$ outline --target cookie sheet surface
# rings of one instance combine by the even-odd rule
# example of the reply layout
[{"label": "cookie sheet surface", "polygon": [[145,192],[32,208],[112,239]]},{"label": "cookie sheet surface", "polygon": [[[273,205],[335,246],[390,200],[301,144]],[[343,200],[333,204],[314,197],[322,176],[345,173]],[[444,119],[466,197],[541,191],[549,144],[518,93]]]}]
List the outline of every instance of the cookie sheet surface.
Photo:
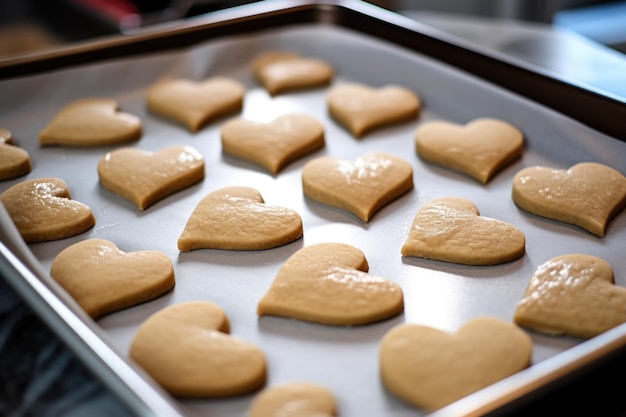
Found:
[{"label": "cookie sheet surface", "polygon": [[[513,174],[526,166],[541,165],[562,169],[583,161],[601,162],[626,173],[626,145],[537,104],[419,54],[373,38],[334,27],[302,26],[222,39],[180,51],[103,62],[0,82],[0,127],[11,129],[16,143],[30,152],[34,170],[26,177],[0,183],[0,192],[23,180],[53,176],[66,180],[73,198],[88,205],[96,216],[96,226],[81,236],[28,246],[47,271],[57,253],[74,243],[95,237],[111,240],[123,251],[158,250],[168,255],[174,264],[177,282],[174,290],[156,300],[105,316],[98,321],[104,337],[124,358],[138,325],[162,307],[189,300],[211,300],[224,308],[231,322],[232,335],[257,343],[268,359],[268,386],[296,380],[321,383],[334,392],[343,417],[371,415],[400,416],[426,415],[390,395],[380,383],[378,365],[378,342],[389,329],[401,323],[420,323],[453,332],[470,318],[488,315],[510,321],[529,280],[538,265],[555,256],[570,253],[583,253],[604,258],[613,265],[617,285],[626,285],[626,212],[613,219],[602,239],[576,228],[520,212],[510,197]],[[66,103],[88,97],[116,98],[122,110],[141,117],[144,135],[132,146],[152,152],[174,144],[191,145],[205,157],[206,177],[202,182],[165,199],[143,212],[99,185],[96,167],[100,158],[115,147],[86,149],[37,146],[37,135]],[[344,242],[364,251],[372,274],[395,280],[404,290],[405,310],[400,316],[367,326],[334,327],[275,317],[258,317],[255,308],[283,263],[301,247],[323,242]],[[241,117],[267,122],[283,114],[302,112],[317,118],[325,127],[326,148],[294,162],[275,176],[254,165],[222,154],[220,136],[221,119],[194,133],[147,111],[145,90],[154,83],[169,76],[199,80],[214,76],[230,76],[244,83],[247,89]],[[418,120],[377,130],[358,140],[328,117],[325,87],[271,97],[252,76],[251,61],[259,52],[286,50],[327,60],[337,71],[332,85],[355,81],[374,87],[395,84],[414,90],[424,103]],[[506,221],[520,228],[527,237],[526,254],[514,262],[488,267],[467,267],[440,262],[401,257],[400,250],[416,212],[426,201],[445,196],[465,197],[476,203],[482,215]],[[177,240],[197,203],[210,192],[233,184],[257,188],[267,203],[297,210],[303,218],[304,238],[272,250],[243,252],[212,250],[177,251]],[[413,165],[415,189],[384,208],[366,224],[349,214],[305,199],[302,192],[300,170],[306,162],[323,154],[352,160],[370,151],[386,151],[404,158]],[[413,134],[417,126],[435,118],[464,123],[478,117],[498,117],[520,128],[526,137],[523,156],[484,186],[469,177],[421,161],[416,155]],[[254,394],[228,399],[179,401],[191,415],[244,416],[252,398]],[[530,332],[534,343],[533,364],[546,363],[581,343],[581,339],[552,337]]]}]

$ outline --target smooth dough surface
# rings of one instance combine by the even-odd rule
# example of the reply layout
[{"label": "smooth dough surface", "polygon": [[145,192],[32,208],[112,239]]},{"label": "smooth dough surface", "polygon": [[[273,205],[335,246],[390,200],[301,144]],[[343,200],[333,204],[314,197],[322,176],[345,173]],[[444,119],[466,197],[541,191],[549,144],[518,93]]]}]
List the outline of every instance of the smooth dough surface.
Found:
[{"label": "smooth dough surface", "polygon": [[490,181],[496,173],[521,157],[523,149],[523,135],[521,131],[512,125],[504,121],[490,118],[482,118],[474,120],[463,126],[444,121],[434,121],[425,123],[415,130],[415,141],[417,154],[423,159],[469,175],[484,184]]},{"label": "smooth dough surface", "polygon": [[178,241],[178,250],[187,251],[198,249],[253,250],[266,249],[284,245],[302,237],[303,233],[302,219],[298,213],[293,210],[283,207],[266,205],[261,195],[256,189],[240,186],[222,188],[213,192],[201,200],[191,215]]},{"label": "smooth dough surface", "polygon": [[266,417],[270,416],[281,417],[331,417],[337,415],[337,406],[333,393],[327,388],[319,384],[306,382],[291,382],[267,388],[256,395],[249,409],[248,417]]},{"label": "smooth dough surface", "polygon": [[530,280],[523,297],[516,307],[514,321],[519,325],[550,334],[565,334],[576,337],[585,338],[593,337],[621,324],[626,322],[626,288],[615,285],[612,266],[602,258],[583,254],[568,254],[553,258],[539,266]]},{"label": "smooth dough surface", "polygon": [[532,340],[524,331],[512,323],[492,317],[478,317],[467,322],[455,333],[448,333],[432,327],[416,324],[402,324],[391,329],[382,339],[379,351],[379,361],[382,382],[389,391],[416,407],[425,410],[433,410],[438,409],[486,387],[526,368],[530,365],[532,353]]},{"label": "smooth dough surface", "polygon": [[145,209],[168,196],[199,182],[204,179],[204,158],[198,151],[189,146],[171,146],[160,150],[154,153],[133,148],[122,148],[109,152],[99,161],[97,169],[100,183],[103,187],[135,204],[141,211]]},{"label": "smooth dough surface", "polygon": [[332,80],[334,75],[334,71],[331,65],[324,60],[308,57],[301,56],[290,52],[282,51],[271,51],[260,55],[255,58],[252,64],[254,73],[256,77],[271,95],[276,95],[288,91],[313,88],[328,85]]},{"label": "smooth dough surface", "polygon": [[609,222],[613,217],[623,209],[626,204],[626,177],[618,171],[604,164],[586,162],[577,164],[566,170],[555,169],[541,166],[525,168],[515,175],[512,188],[512,197],[515,204],[524,210],[536,215],[564,223],[575,225],[599,237],[604,236]]},{"label": "smooth dough surface", "polygon": [[304,194],[311,199],[324,204],[348,211],[367,223],[380,209],[413,189],[413,172],[411,164],[396,155],[382,152],[371,152],[351,161],[327,156],[319,157],[308,162],[302,169],[302,181]]},{"label": "smooth dough surface", "polygon": [[129,113],[120,111],[117,101],[105,98],[88,98],[75,101],[65,106],[39,134],[39,145],[59,145],[83,147],[90,147],[120,144],[138,140],[142,134],[142,123],[138,117]]},{"label": "smooth dough surface", "polygon": [[174,268],[170,259],[163,253],[156,251],[123,252],[112,242],[102,239],[90,239],[72,245],[60,252],[55,258],[52,264],[50,274],[94,320],[106,314],[153,299],[172,289],[175,284]]},{"label": "smooth dough surface", "polygon": [[261,388],[265,383],[267,371],[265,355],[255,344],[230,335],[230,326],[228,318],[220,306],[208,301],[187,301],[159,310],[140,325],[132,341],[130,349],[130,357],[169,392],[177,397],[194,397],[198,398],[225,397],[249,393]]},{"label": "smooth dough surface", "polygon": [[525,252],[526,239],[524,233],[516,227],[505,222],[490,218],[480,216],[478,209],[473,202],[463,198],[453,197],[436,199],[426,204],[419,210],[414,219],[409,233],[401,251],[403,256],[411,256],[468,265],[492,265],[507,262],[521,257]]},{"label": "smooth dough surface", "polygon": [[375,88],[365,85],[352,83],[339,85],[332,87],[327,96],[327,103],[330,115],[339,123],[351,132],[353,136],[360,138],[372,130],[409,121],[417,118],[421,108],[421,101],[418,95],[412,91],[400,86],[390,85],[379,88]]},{"label": "smooth dough surface", "polygon": [[82,233],[93,227],[96,222],[93,212],[87,205],[73,200],[67,184],[61,179],[52,177],[26,180],[15,185],[0,194],[0,199],[24,240],[28,243],[56,240],[74,236]]},{"label": "smooth dough surface", "polygon": [[251,121],[240,118],[231,120],[222,125],[221,134],[222,148],[225,153],[255,163],[264,167],[274,174],[278,173],[289,163],[301,157],[323,148],[325,144],[323,125],[317,119],[305,114],[288,114],[277,118],[268,123]]},{"label": "smooth dough surface", "polygon": [[269,289],[259,302],[257,310],[259,315],[274,315],[333,325],[354,325],[370,323],[393,317],[403,311],[403,295],[401,287],[390,280],[368,274],[369,267],[363,252],[350,245],[339,243],[321,243],[303,248],[290,257],[282,266]]},{"label": "smooth dough surface", "polygon": [[239,81],[225,77],[215,77],[199,82],[187,79],[179,79],[163,80],[150,87],[147,93],[147,101],[148,107],[152,112],[165,118],[179,123],[185,126],[192,132],[197,132],[209,123],[221,117],[236,113],[242,110],[245,93],[245,87]]},{"label": "smooth dough surface", "polygon": [[17,178],[28,174],[32,169],[32,164],[30,156],[28,152],[16,146],[0,141],[0,181]]}]

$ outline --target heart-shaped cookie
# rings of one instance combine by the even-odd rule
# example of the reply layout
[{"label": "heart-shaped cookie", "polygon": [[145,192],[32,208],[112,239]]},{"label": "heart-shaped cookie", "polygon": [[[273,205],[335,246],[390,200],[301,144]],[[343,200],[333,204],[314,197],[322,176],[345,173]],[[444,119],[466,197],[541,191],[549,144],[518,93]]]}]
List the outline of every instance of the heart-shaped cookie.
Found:
[{"label": "heart-shaped cookie", "polygon": [[326,62],[319,59],[303,57],[292,53],[280,51],[265,53],[257,57],[252,64],[255,75],[265,88],[271,95],[275,95],[288,91],[324,86],[330,83],[334,74],[333,68]]},{"label": "heart-shaped cookie", "polygon": [[86,312],[92,319],[97,319],[106,314],[126,308],[155,298],[172,289],[175,284],[175,277],[172,263],[166,255],[157,251],[140,251],[127,253],[122,251],[112,242],[101,239],[90,239],[70,246],[59,253],[52,263],[50,274]]},{"label": "heart-shaped cookie", "polygon": [[134,115],[119,111],[118,103],[114,100],[105,98],[88,98],[73,102],[64,107],[39,134],[39,145],[61,145],[81,147],[89,147],[119,144],[138,140],[142,134],[142,125],[140,119]]},{"label": "heart-shaped cookie", "polygon": [[227,122],[222,126],[221,137],[223,151],[228,154],[260,165],[266,168],[274,174],[278,172],[291,162],[324,147],[324,126],[313,117],[303,114],[290,114],[279,117],[268,123],[250,121],[239,118]]},{"label": "heart-shaped cookie", "polygon": [[215,119],[241,111],[246,88],[238,81],[224,77],[217,77],[198,82],[186,79],[175,79],[158,82],[147,91],[147,104],[149,109],[156,114],[184,125],[192,132],[196,132]]},{"label": "heart-shaped cookie", "polygon": [[514,324],[492,317],[478,317],[467,322],[455,333],[448,333],[425,325],[405,324],[394,327],[383,338],[380,347],[379,356],[381,377],[386,388],[399,397],[416,407],[427,410],[438,409],[516,373],[530,366],[532,350],[532,342],[529,336]]},{"label": "heart-shaped cookie", "polygon": [[327,98],[328,109],[332,117],[351,132],[354,136],[358,138],[373,130],[381,127],[408,121],[417,117],[419,113],[421,105],[420,99],[414,92],[402,87],[391,85],[376,89],[365,85],[357,84],[343,84],[330,89]]},{"label": "heart-shaped cookie", "polygon": [[0,181],[15,178],[26,175],[31,171],[32,167],[30,156],[27,151],[16,146],[0,141]]},{"label": "heart-shaped cookie", "polygon": [[188,187],[204,179],[204,157],[192,147],[186,146],[171,146],[154,153],[132,148],[124,148],[115,150],[106,154],[98,163],[98,173],[101,185],[105,188],[132,202],[142,211],[168,196]]},{"label": "heart-shaped cookie", "polygon": [[626,177],[618,171],[604,164],[587,162],[577,164],[566,170],[562,170],[545,167],[530,167],[522,170],[515,175],[512,187],[512,197],[517,206],[533,214],[564,223],[575,225],[599,237],[604,236],[608,222],[626,206]]},{"label": "heart-shaped cookie", "polygon": [[392,154],[381,152],[371,152],[359,158],[353,162],[331,157],[320,157],[310,161],[303,167],[302,174],[303,191],[306,196],[321,203],[342,209],[354,214],[363,221],[368,222],[377,211],[394,200],[405,194],[413,188],[413,172],[411,164],[399,157]]},{"label": "heart-shaped cookie", "polygon": [[485,184],[499,171],[521,157],[523,149],[523,133],[512,125],[500,120],[489,118],[481,118],[472,121],[463,126],[443,121],[434,121],[426,123],[417,128],[415,132],[415,142],[417,154],[423,159],[466,174]]},{"label": "heart-shaped cookie", "polygon": [[204,248],[211,249],[240,250],[258,250],[271,248],[287,244],[301,237],[303,233],[302,220],[299,214],[292,210],[287,208],[266,205],[261,195],[257,190],[247,187],[227,187],[211,193],[199,203],[190,217],[178,241],[178,250],[185,251]]},{"label": "heart-shaped cookie", "polygon": [[95,225],[95,218],[90,208],[84,204],[71,199],[71,194],[65,182],[58,178],[39,178],[21,182],[9,188],[0,195],[1,200],[24,240],[30,243],[62,239],[80,234],[91,228]]},{"label": "heart-shaped cookie", "polygon": [[463,198],[448,197],[436,199],[424,205],[416,214],[407,238],[402,248],[402,255],[436,260],[468,265],[492,265],[507,262],[521,257],[525,252],[525,235],[517,227],[495,219],[480,216],[478,209],[472,202]]},{"label": "heart-shaped cookie", "polygon": [[614,275],[610,264],[601,258],[582,254],[569,254],[553,258],[539,266],[529,282],[523,298],[516,306],[514,321],[519,325],[550,334],[565,334],[582,338],[590,338],[626,322],[626,288],[614,285]]},{"label": "heart-shaped cookie", "polygon": [[252,343],[229,335],[230,327],[228,319],[222,308],[213,303],[205,301],[189,301],[167,307],[157,312],[140,325],[130,347],[130,357],[169,392],[175,396],[186,397],[223,397],[248,393],[261,387],[266,381],[266,361],[263,352]]},{"label": "heart-shaped cookie", "polygon": [[248,414],[249,417],[266,417],[270,416],[293,417],[332,417],[337,415],[337,408],[334,396],[330,390],[319,384],[303,382],[291,382],[265,389],[255,397],[250,407]]},{"label": "heart-shaped cookie", "polygon": [[350,245],[339,243],[322,243],[303,248],[290,257],[280,269],[270,288],[260,301],[257,310],[259,315],[274,315],[333,325],[358,325],[383,320],[403,312],[403,294],[401,288],[395,283],[389,280],[367,274],[369,267],[363,252]]}]

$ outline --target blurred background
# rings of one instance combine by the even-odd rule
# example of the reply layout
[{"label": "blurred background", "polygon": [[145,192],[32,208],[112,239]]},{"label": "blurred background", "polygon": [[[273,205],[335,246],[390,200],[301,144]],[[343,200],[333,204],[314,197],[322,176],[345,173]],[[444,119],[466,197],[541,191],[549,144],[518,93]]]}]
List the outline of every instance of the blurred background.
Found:
[{"label": "blurred background", "polygon": [[[126,31],[162,22],[172,21],[250,2],[245,0],[21,0],[17,1],[0,0],[0,53],[3,57],[36,51],[58,45]],[[465,21],[484,24],[494,21],[524,23],[536,27],[566,29],[621,53],[626,53],[626,1],[587,0],[376,0],[371,2],[378,6],[412,16],[427,23],[452,31]]]}]

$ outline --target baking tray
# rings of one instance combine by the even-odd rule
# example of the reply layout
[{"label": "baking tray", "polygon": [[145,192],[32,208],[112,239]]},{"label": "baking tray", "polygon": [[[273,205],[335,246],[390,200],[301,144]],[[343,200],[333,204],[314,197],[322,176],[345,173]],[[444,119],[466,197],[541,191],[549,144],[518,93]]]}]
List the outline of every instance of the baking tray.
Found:
[{"label": "baking tray", "polygon": [[[626,173],[626,135],[618,122],[626,115],[625,103],[541,71],[476,48],[396,14],[362,2],[285,2],[247,5],[197,18],[173,27],[165,26],[0,63],[0,125],[12,131],[18,144],[30,152],[35,167],[27,177],[0,183],[0,192],[24,179],[56,175],[67,182],[74,198],[90,206],[96,217],[96,227],[81,235],[61,241],[24,245],[2,209],[2,264],[10,283],[55,331],[138,415],[244,415],[254,394],[220,400],[183,400],[170,397],[127,358],[128,346],[138,325],[162,307],[191,299],[206,299],[220,304],[228,314],[234,335],[254,342],[266,352],[269,367],[267,387],[292,380],[306,380],[327,385],[337,396],[340,415],[425,415],[386,392],[378,377],[377,349],[380,338],[392,327],[403,322],[426,324],[452,332],[472,317],[487,315],[509,320],[535,268],[551,257],[577,251],[603,257],[615,267],[617,285],[625,285],[623,250],[626,239],[626,216],[623,212],[613,219],[604,238],[596,238],[576,228],[527,215],[516,208],[510,197],[511,178],[520,168],[540,164],[563,169],[581,161],[598,161]],[[152,151],[174,144],[192,145],[206,157],[205,181],[169,197],[143,212],[99,186],[95,165],[111,147],[93,149],[39,148],[36,141],[39,132],[65,103],[94,95],[116,98],[123,110],[140,116],[144,125],[143,137],[133,146]],[[195,134],[146,111],[145,90],[162,77],[180,76],[199,80],[220,74],[238,78],[247,88],[242,117],[267,121],[287,112],[307,112],[325,124],[326,148],[293,163],[276,175],[221,153],[219,120]],[[399,282],[406,296],[403,315],[371,325],[345,328],[256,315],[256,305],[285,259],[302,247],[329,240],[349,243],[364,251],[372,273]],[[112,240],[124,251],[151,249],[164,252],[173,260],[178,284],[172,292],[152,301],[91,321],[47,275],[54,256],[69,245],[93,237]],[[336,70],[335,85],[351,81],[377,86],[393,83],[415,90],[423,100],[424,108],[417,121],[375,131],[357,141],[327,115],[325,103],[327,87],[270,97],[252,77],[250,62],[257,54],[278,48],[328,60]],[[434,198],[452,195],[474,200],[483,215],[513,223],[524,231],[527,241],[526,255],[515,262],[489,267],[468,267],[401,257],[400,250],[418,207]],[[268,251],[239,252],[208,250],[179,253],[175,243],[195,205],[208,193],[228,185],[247,185],[259,189],[267,203],[296,209],[304,219],[304,239]],[[392,152],[407,159],[413,166],[415,189],[379,212],[366,224],[346,213],[309,201],[302,194],[299,174],[304,162],[325,154],[351,160],[371,150]],[[502,118],[521,128],[526,140],[524,155],[485,186],[464,176],[420,161],[414,152],[413,133],[418,124],[441,118],[459,123],[485,116]],[[553,337],[530,332],[535,346],[532,367],[430,415],[483,415],[523,401],[564,377],[611,355],[626,342],[626,326],[621,326],[587,341],[566,337]]]}]

